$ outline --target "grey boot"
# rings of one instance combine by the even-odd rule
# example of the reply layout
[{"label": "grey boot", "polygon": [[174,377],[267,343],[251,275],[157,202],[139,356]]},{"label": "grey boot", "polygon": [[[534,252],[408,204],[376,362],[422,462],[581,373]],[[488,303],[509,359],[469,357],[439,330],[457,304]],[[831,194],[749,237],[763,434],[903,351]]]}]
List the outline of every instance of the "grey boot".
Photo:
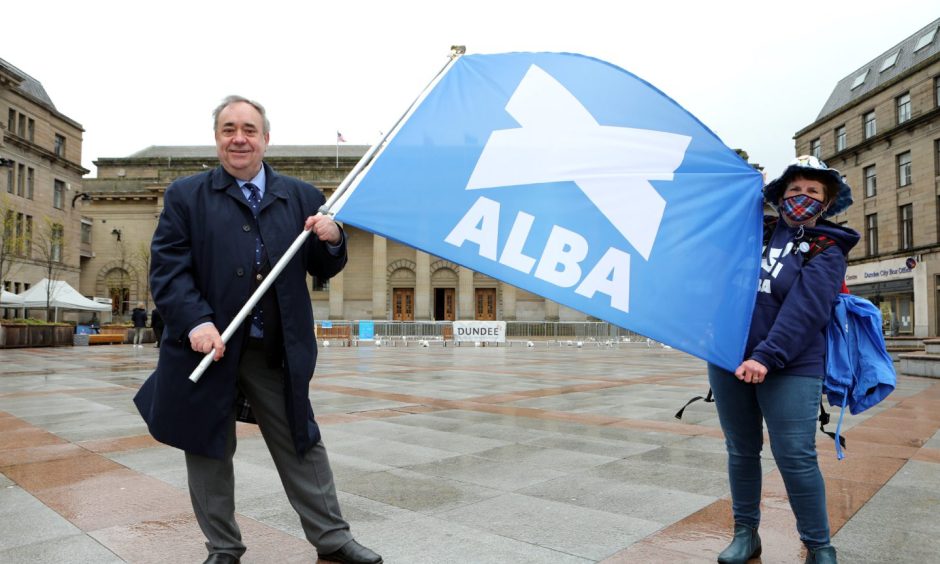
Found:
[{"label": "grey boot", "polygon": [[736,524],[734,530],[734,537],[731,543],[718,556],[717,562],[724,564],[744,564],[750,559],[761,555],[761,541],[756,528],[752,528],[745,525]]},{"label": "grey boot", "polygon": [[836,551],[834,547],[829,546],[813,549],[807,548],[807,556],[804,564],[836,564],[837,562]]}]

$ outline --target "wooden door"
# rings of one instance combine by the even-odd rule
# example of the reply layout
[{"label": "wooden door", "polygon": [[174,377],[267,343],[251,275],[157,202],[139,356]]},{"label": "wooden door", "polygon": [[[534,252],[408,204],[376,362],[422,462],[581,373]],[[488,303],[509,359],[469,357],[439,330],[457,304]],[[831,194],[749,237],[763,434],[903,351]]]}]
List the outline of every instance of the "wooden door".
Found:
[{"label": "wooden door", "polygon": [[393,320],[398,321],[414,321],[414,296],[415,290],[412,288],[393,288],[392,300]]},{"label": "wooden door", "polygon": [[479,288],[475,290],[475,320],[496,320],[496,288]]},{"label": "wooden door", "polygon": [[446,321],[455,321],[455,288],[437,288],[435,295],[436,299],[441,301],[435,306],[436,319]]}]

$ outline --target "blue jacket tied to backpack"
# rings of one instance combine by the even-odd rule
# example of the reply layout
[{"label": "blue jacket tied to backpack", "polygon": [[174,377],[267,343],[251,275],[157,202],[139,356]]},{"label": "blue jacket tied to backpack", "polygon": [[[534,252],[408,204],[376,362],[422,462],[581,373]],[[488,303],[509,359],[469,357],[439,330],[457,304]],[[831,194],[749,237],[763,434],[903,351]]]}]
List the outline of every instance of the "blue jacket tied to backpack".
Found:
[{"label": "blue jacket tied to backpack", "polygon": [[830,406],[840,406],[842,410],[836,432],[836,446],[838,457],[842,458],[839,437],[845,407],[849,407],[851,414],[857,414],[877,404],[891,393],[896,387],[896,375],[891,357],[887,352],[882,330],[882,318],[880,310],[868,300],[849,294],[840,294],[834,307],[827,333],[827,370],[823,386]]},{"label": "blue jacket tied to backpack", "polygon": [[889,395],[896,388],[896,376],[891,357],[887,353],[882,331],[882,318],[880,310],[868,300],[849,294],[840,294],[828,329],[828,351],[827,374],[824,385],[829,404],[835,406],[847,406],[852,414],[858,414],[875,405]]}]

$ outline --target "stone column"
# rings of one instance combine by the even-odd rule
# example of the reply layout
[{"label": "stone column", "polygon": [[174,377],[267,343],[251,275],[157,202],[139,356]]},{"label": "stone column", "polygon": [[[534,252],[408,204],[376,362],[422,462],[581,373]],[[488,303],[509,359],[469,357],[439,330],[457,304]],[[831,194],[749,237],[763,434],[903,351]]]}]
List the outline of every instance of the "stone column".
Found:
[{"label": "stone column", "polygon": [[372,287],[372,319],[377,320],[383,320],[387,319],[387,298],[388,292],[386,271],[387,269],[387,242],[385,238],[378,235],[373,235]]},{"label": "stone column", "polygon": [[512,321],[516,320],[516,288],[512,285],[500,282],[500,289],[502,297],[502,320]]},{"label": "stone column", "polygon": [[545,321],[555,322],[559,320],[559,305],[555,302],[545,298],[544,304],[545,316]]},{"label": "stone column", "polygon": [[913,296],[912,313],[914,320],[914,335],[918,337],[925,338],[929,336],[929,310],[931,287],[925,262],[917,265],[913,270]]},{"label": "stone column", "polygon": [[343,314],[344,296],[343,285],[344,287],[344,273],[340,272],[329,280],[329,319],[334,320],[340,320],[344,318]]},{"label": "stone column", "polygon": [[457,299],[458,309],[456,318],[459,320],[472,320],[475,318],[474,313],[474,299],[475,301],[473,278],[474,272],[466,267],[459,267],[458,274],[458,280]]},{"label": "stone column", "polygon": [[416,251],[415,282],[415,321],[425,321],[431,319],[430,300],[431,286],[430,281],[431,277],[430,268],[430,256],[426,253],[420,251]]}]

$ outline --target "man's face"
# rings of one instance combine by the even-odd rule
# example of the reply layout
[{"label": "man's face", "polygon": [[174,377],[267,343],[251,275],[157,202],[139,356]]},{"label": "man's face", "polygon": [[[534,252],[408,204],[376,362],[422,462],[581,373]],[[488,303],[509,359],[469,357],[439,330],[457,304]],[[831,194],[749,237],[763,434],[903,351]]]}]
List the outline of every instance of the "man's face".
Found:
[{"label": "man's face", "polygon": [[250,104],[243,102],[236,102],[224,108],[219,114],[215,130],[215,137],[218,156],[225,170],[234,177],[243,180],[249,180],[257,174],[260,168],[269,139],[269,133],[263,133],[263,119],[259,112]]}]

